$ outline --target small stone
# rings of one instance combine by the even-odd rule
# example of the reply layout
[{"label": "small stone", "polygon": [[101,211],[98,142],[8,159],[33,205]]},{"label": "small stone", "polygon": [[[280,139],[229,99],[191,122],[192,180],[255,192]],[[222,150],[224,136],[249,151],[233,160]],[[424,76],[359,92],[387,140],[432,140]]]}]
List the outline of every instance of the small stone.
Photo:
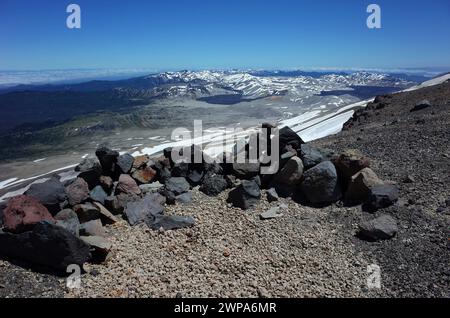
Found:
[{"label": "small stone", "polygon": [[266,191],[267,198],[269,202],[279,201],[277,200],[279,200],[279,196],[278,195],[275,188],[270,188],[270,189]]},{"label": "small stone", "polygon": [[387,215],[383,215],[373,220],[363,222],[359,225],[360,235],[365,238],[372,240],[384,240],[389,239],[395,236],[398,230],[397,223],[391,216]]},{"label": "small stone", "polygon": [[280,207],[272,207],[267,211],[259,215],[261,220],[265,220],[282,217],[284,215],[280,213],[279,214]]}]

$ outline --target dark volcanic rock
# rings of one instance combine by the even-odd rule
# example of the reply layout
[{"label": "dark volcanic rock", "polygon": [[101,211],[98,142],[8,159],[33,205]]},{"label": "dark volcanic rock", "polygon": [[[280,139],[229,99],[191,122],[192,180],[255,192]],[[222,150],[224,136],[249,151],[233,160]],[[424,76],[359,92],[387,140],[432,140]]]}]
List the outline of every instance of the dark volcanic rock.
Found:
[{"label": "dark volcanic rock", "polygon": [[34,264],[46,266],[61,272],[65,273],[68,266],[72,264],[76,264],[80,266],[89,261],[91,257],[89,246],[64,228],[45,222],[37,223],[32,231],[26,232],[19,234],[13,234],[0,231],[0,254]]},{"label": "dark volcanic rock", "polygon": [[36,199],[25,195],[20,195],[9,200],[6,207],[3,212],[4,229],[10,232],[19,233],[31,230],[36,224],[42,221],[54,221],[53,217],[45,207]]},{"label": "dark volcanic rock", "polygon": [[36,199],[48,209],[50,213],[55,214],[60,211],[62,206],[67,199],[67,195],[64,187],[57,177],[53,177],[48,180],[42,183],[38,183],[32,184],[29,188],[25,193],[25,195],[32,197]]},{"label": "dark volcanic rock", "polygon": [[116,172],[116,175],[119,171],[115,172],[117,160],[118,160],[119,154],[117,151],[112,150],[105,145],[101,145],[97,148],[96,153],[95,153],[100,162],[103,172],[104,175],[113,176]]},{"label": "dark volcanic rock", "polygon": [[142,199],[134,202],[129,202],[126,207],[124,212],[128,220],[129,224],[133,226],[142,223],[146,223],[148,224],[153,222],[156,216],[163,214],[164,210],[163,206],[157,202],[151,196],[147,196]]},{"label": "dark volcanic rock", "polygon": [[193,186],[199,185],[202,182],[204,175],[203,171],[198,171],[197,169],[193,169],[189,174],[187,178],[188,182]]},{"label": "dark volcanic rock", "polygon": [[80,223],[77,215],[73,210],[69,209],[66,209],[59,212],[59,213],[55,215],[56,225],[60,226],[64,228],[74,235],[78,237],[79,235],[79,229]]},{"label": "dark volcanic rock", "polygon": [[175,163],[172,169],[171,174],[174,177],[187,177],[189,173],[189,163],[183,162],[179,162],[181,163]]},{"label": "dark volcanic rock", "polygon": [[120,155],[117,159],[117,166],[119,169],[119,173],[124,174],[129,174],[133,166],[134,161],[134,157],[129,154],[122,154],[124,155]]},{"label": "dark volcanic rock", "polygon": [[99,181],[100,184],[106,193],[110,194],[113,187],[114,183],[111,177],[107,176],[100,176]]},{"label": "dark volcanic rock", "polygon": [[242,179],[250,179],[258,175],[260,171],[260,163],[233,163],[232,168],[233,166],[233,173],[237,178]]},{"label": "dark volcanic rock", "polygon": [[187,182],[185,178],[181,177],[172,177],[167,180],[165,184],[165,188],[169,191],[175,194],[176,196],[186,192],[189,191],[190,187],[189,183]]},{"label": "dark volcanic rock", "polygon": [[105,207],[115,215],[122,214],[128,202],[134,201],[139,199],[139,196],[135,195],[119,194],[115,196],[108,196],[105,200]]},{"label": "dark volcanic rock", "polygon": [[66,191],[68,198],[69,204],[73,206],[82,203],[88,199],[89,197],[89,187],[85,180],[81,178],[77,178],[71,183],[66,187]]},{"label": "dark volcanic rock", "polygon": [[301,181],[304,169],[302,161],[300,158],[295,156],[295,157],[290,158],[280,171],[274,176],[273,183],[276,184],[282,184],[292,186],[298,185]]},{"label": "dark volcanic rock", "polygon": [[255,205],[259,200],[261,196],[260,189],[255,181],[251,180],[243,180],[241,184],[236,188],[230,192],[228,197],[227,202],[231,203],[233,206],[238,207],[245,210]]},{"label": "dark volcanic rock", "polygon": [[129,195],[138,195],[142,192],[141,191],[136,182],[132,177],[126,174],[121,174],[123,175],[120,175],[118,183],[115,191],[117,195],[118,194],[122,194],[121,193]]},{"label": "dark volcanic rock", "polygon": [[320,150],[307,144],[302,144],[301,147],[300,152],[300,156],[303,162],[305,170],[307,170],[324,161],[330,160],[324,156]]},{"label": "dark volcanic rock", "polygon": [[209,175],[204,178],[201,188],[200,186],[200,190],[204,193],[209,196],[216,196],[222,192],[227,189],[227,183],[224,178],[220,175]]},{"label": "dark volcanic rock", "polygon": [[278,201],[279,199],[279,197],[277,193],[275,188],[271,188],[267,190],[267,193],[266,191],[268,201],[271,202]]},{"label": "dark volcanic rock", "polygon": [[411,110],[411,112],[415,112],[418,111],[431,107],[431,103],[427,100],[423,100],[416,104]]},{"label": "dark volcanic rock", "polygon": [[165,230],[173,230],[182,228],[186,227],[190,227],[194,225],[195,223],[194,219],[192,217],[180,216],[179,216],[158,215],[155,219],[154,221],[147,223],[148,226],[154,230],[158,230],[158,229],[162,228]]},{"label": "dark volcanic rock", "polygon": [[90,193],[90,197],[92,201],[100,202],[102,204],[106,203],[105,202],[105,200],[108,195],[100,185],[98,186],[96,186]]},{"label": "dark volcanic rock", "polygon": [[364,238],[371,240],[384,240],[389,239],[395,236],[398,230],[397,223],[391,216],[387,215],[382,215],[377,218],[369,221],[362,222],[359,226],[359,235]]},{"label": "dark volcanic rock", "polygon": [[399,191],[397,186],[389,184],[385,184],[372,187],[370,190],[368,198],[364,205],[364,209],[371,212],[374,212],[380,209],[386,208],[394,204],[398,201],[399,197]]},{"label": "dark volcanic rock", "polygon": [[340,199],[342,195],[336,170],[333,164],[328,160],[317,165],[304,173],[304,179],[301,185],[301,189],[305,196],[311,203],[319,205],[336,202]]},{"label": "dark volcanic rock", "polygon": [[100,163],[97,159],[91,158],[85,158],[76,168],[75,166],[75,171],[79,172],[78,177],[84,179],[88,184],[90,188],[92,188],[99,184],[99,176],[100,178],[102,172],[102,168]]},{"label": "dark volcanic rock", "polygon": [[80,204],[73,207],[74,212],[76,213],[80,222],[82,223],[97,219],[99,219],[101,215],[99,210],[96,206],[91,203],[88,202],[84,204]]},{"label": "dark volcanic rock", "polygon": [[290,128],[286,126],[279,131],[279,136],[280,154],[282,149],[284,149],[287,145],[291,145],[294,149],[299,149],[302,144],[304,144],[304,142],[299,135]]}]

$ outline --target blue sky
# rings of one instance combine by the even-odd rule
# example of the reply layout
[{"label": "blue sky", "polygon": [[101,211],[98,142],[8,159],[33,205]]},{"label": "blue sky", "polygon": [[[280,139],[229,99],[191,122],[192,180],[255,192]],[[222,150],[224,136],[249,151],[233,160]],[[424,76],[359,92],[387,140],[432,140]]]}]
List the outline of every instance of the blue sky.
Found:
[{"label": "blue sky", "polygon": [[[0,0],[0,69],[13,70],[63,69],[68,68],[144,68],[161,69],[254,68],[278,69],[326,67],[349,68],[395,68],[439,66],[450,66],[450,0],[374,0],[370,1],[354,0],[178,0],[121,1],[90,0]],[[66,28],[66,6],[71,3],[80,4],[82,11],[82,30],[71,30]],[[382,11],[382,30],[371,30],[366,27],[366,6],[371,3],[380,4]]]}]

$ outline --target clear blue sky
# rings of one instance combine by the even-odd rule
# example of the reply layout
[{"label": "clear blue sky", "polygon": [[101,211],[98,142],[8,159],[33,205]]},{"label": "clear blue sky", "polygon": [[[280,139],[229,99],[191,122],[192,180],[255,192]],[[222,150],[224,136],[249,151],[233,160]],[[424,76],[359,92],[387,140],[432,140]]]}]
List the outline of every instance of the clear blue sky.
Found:
[{"label": "clear blue sky", "polygon": [[[9,70],[57,69],[68,68],[128,68],[183,69],[234,68],[360,67],[393,68],[398,67],[450,66],[450,0],[444,0],[305,0],[150,0],[146,1],[80,0],[0,0],[0,69]],[[66,6],[71,3],[80,4],[82,11],[82,30],[70,30],[66,28]],[[371,3],[378,3],[382,9],[382,30],[369,30],[366,26],[366,6]]]}]

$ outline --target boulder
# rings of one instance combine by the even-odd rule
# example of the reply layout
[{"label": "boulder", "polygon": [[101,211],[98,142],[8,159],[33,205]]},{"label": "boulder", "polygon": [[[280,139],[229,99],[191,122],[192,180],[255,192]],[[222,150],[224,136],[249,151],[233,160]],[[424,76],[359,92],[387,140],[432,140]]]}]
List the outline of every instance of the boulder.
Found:
[{"label": "boulder", "polygon": [[190,187],[189,183],[187,182],[185,178],[181,177],[171,177],[166,181],[165,186],[166,190],[167,190],[175,194],[176,196],[186,192],[189,191]]},{"label": "boulder", "polygon": [[161,188],[158,193],[162,195],[162,196],[166,198],[166,204],[170,205],[174,205],[176,201],[176,197],[177,197],[173,192],[169,191],[165,188]]},{"label": "boulder", "polygon": [[101,165],[102,169],[104,175],[113,176],[118,173],[120,173],[120,171],[116,171],[116,166],[119,155],[120,154],[116,151],[112,150],[105,145],[103,144],[98,147],[95,153]]},{"label": "boulder", "polygon": [[102,204],[106,203],[105,202],[106,197],[108,197],[108,195],[100,185],[98,186],[97,186],[93,189],[90,192],[90,197],[92,201],[101,203]]},{"label": "boulder", "polygon": [[77,166],[76,166],[74,171],[79,172],[78,177],[81,178],[87,182],[90,188],[92,188],[99,184],[99,176],[100,178],[102,172],[102,168],[100,163],[97,159],[93,158],[86,158]]},{"label": "boulder", "polygon": [[34,226],[33,230],[18,234],[14,234],[0,231],[0,254],[34,264],[48,267],[65,274],[67,267],[72,264],[76,264],[80,266],[89,261],[91,257],[89,246],[67,230],[62,227],[45,222],[40,222]]},{"label": "boulder", "polygon": [[175,201],[184,204],[188,204],[192,202],[192,194],[191,192],[187,192],[187,193],[182,194],[178,196],[176,196]]},{"label": "boulder", "polygon": [[284,184],[290,186],[296,186],[301,182],[304,168],[301,158],[295,156],[289,159],[282,169],[274,176],[273,183]]},{"label": "boulder", "polygon": [[193,226],[195,223],[194,219],[192,217],[180,216],[179,216],[158,215],[152,222],[147,223],[147,224],[151,229],[156,230],[162,229],[167,230],[172,230],[184,228]]},{"label": "boulder", "polygon": [[308,170],[303,175],[304,179],[301,185],[301,190],[310,203],[317,205],[321,205],[335,202],[339,200],[342,195],[335,166],[329,161],[325,161]]},{"label": "boulder", "polygon": [[349,181],[354,175],[363,169],[370,167],[370,162],[369,158],[363,155],[359,150],[353,149],[347,149],[342,153],[338,156],[335,156],[332,160],[339,174],[345,181]]},{"label": "boulder", "polygon": [[88,202],[84,204],[75,205],[73,208],[74,211],[77,215],[80,222],[80,223],[84,223],[92,220],[99,219],[101,214],[100,213],[99,209],[93,204],[89,202]]},{"label": "boulder", "polygon": [[20,233],[31,230],[38,223],[42,221],[49,221],[53,222],[54,220],[52,216],[49,212],[46,207],[41,204],[37,199],[24,195],[20,195],[9,200],[6,207],[3,212],[4,229],[9,232]]},{"label": "boulder", "polygon": [[233,166],[233,173],[237,178],[241,179],[245,179],[247,180],[252,178],[258,175],[260,171],[260,163],[233,163],[232,168]]},{"label": "boulder", "polygon": [[366,201],[369,195],[370,191],[372,187],[385,184],[384,182],[378,178],[378,176],[369,168],[364,168],[359,172],[352,177],[349,184],[345,197],[346,200],[351,202],[360,203]]},{"label": "boulder", "polygon": [[294,149],[299,149],[302,144],[304,144],[304,142],[299,135],[286,125],[285,127],[279,130],[279,139],[280,153],[287,145],[291,145]]},{"label": "boulder", "polygon": [[302,144],[299,153],[304,165],[305,170],[307,170],[324,161],[326,161],[330,159],[325,156],[320,150],[307,144]]},{"label": "boulder", "polygon": [[222,192],[227,189],[227,183],[224,178],[220,175],[208,175],[204,178],[201,188],[200,186],[200,190],[204,193],[209,196],[216,196]]},{"label": "boulder", "polygon": [[127,153],[126,154],[120,155],[119,156],[117,159],[117,166],[119,170],[119,173],[123,174],[127,174],[130,173],[133,166],[134,161],[134,157],[131,155]]},{"label": "boulder", "polygon": [[271,188],[266,191],[266,193],[268,202],[272,202],[280,200],[279,199],[279,197],[277,193],[275,188]]},{"label": "boulder", "polygon": [[97,236],[106,237],[106,232],[102,225],[102,222],[98,219],[94,220],[93,220],[80,224],[80,232],[79,232],[81,236]]},{"label": "boulder", "polygon": [[427,100],[423,100],[416,104],[411,110],[411,112],[415,112],[418,111],[431,107],[431,103]]},{"label": "boulder", "polygon": [[79,229],[80,223],[77,215],[73,210],[69,209],[64,209],[55,215],[54,219],[55,219],[57,225],[64,228],[68,231],[74,235],[78,237],[79,235]]},{"label": "boulder", "polygon": [[163,214],[164,210],[163,206],[157,202],[150,196],[147,196],[142,199],[137,201],[131,202],[127,204],[124,212],[128,220],[129,224],[133,226],[141,223],[145,223],[149,224],[153,222],[156,216]]},{"label": "boulder", "polygon": [[147,168],[142,168],[134,171],[132,174],[133,179],[134,179],[140,184],[146,184],[151,182],[156,178],[157,172],[153,169],[150,167],[145,167]]},{"label": "boulder", "polygon": [[241,184],[236,188],[231,191],[230,192],[228,197],[227,202],[231,203],[233,206],[238,207],[244,210],[248,209],[256,205],[259,200],[261,196],[260,189],[255,181],[251,180],[243,180]]},{"label": "boulder", "polygon": [[64,187],[57,177],[53,177],[48,180],[42,183],[36,183],[32,184],[29,188],[24,194],[28,196],[32,197],[36,199],[47,208],[52,215],[53,215],[60,211],[67,199],[67,195]]},{"label": "boulder", "polygon": [[364,209],[370,212],[374,212],[380,209],[386,208],[394,204],[398,201],[399,197],[399,191],[397,185],[387,184],[378,185],[371,188],[369,192],[368,198],[364,205]]},{"label": "boulder", "polygon": [[391,216],[387,215],[382,215],[372,220],[362,222],[359,226],[359,235],[364,238],[371,240],[386,240],[391,238],[395,236],[398,231],[397,222]]},{"label": "boulder", "polygon": [[89,198],[89,187],[85,180],[81,178],[77,178],[65,188],[68,197],[68,201],[71,206],[72,206],[83,203],[85,201]]},{"label": "boulder", "polygon": [[118,183],[115,192],[116,194],[120,194],[122,193],[128,195],[137,195],[141,194],[141,191],[136,182],[132,177],[126,174],[121,174],[123,175],[120,175]]}]

